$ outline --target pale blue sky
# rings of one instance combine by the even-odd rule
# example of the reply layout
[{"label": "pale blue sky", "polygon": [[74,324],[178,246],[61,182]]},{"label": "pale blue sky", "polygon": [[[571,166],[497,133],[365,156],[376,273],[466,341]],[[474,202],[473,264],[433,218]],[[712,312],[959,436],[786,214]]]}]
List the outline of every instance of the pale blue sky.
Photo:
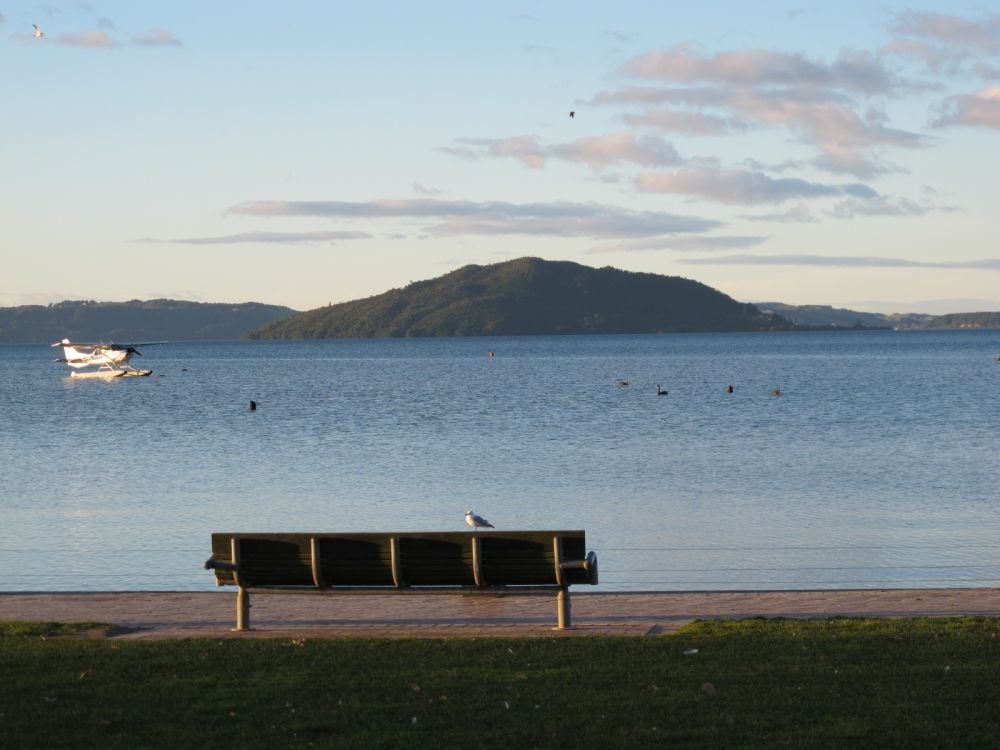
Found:
[{"label": "pale blue sky", "polygon": [[695,278],[741,300],[824,304],[887,311],[1000,310],[1000,249],[995,215],[1000,204],[1000,6],[995,2],[508,2],[20,2],[0,1],[0,237],[3,261],[0,305],[164,297],[216,302],[263,301],[301,309],[368,296],[471,263],[492,263],[526,255]]}]

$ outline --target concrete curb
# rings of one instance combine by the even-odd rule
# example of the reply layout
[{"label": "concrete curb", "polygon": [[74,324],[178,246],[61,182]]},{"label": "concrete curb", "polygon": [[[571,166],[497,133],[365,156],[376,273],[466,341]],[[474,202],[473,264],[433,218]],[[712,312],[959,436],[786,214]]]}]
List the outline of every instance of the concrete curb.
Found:
[{"label": "concrete curb", "polygon": [[0,620],[75,622],[89,621],[113,624],[124,630],[115,638],[142,639],[206,637],[472,637],[495,636],[534,637],[605,635],[637,636],[670,633],[696,619],[764,617],[809,618],[848,617],[925,617],[1000,616],[1000,588],[922,589],[607,593],[572,592],[572,630],[556,631],[555,596],[483,593],[426,596],[414,595],[329,593],[308,595],[281,593],[253,594],[252,631],[232,633],[235,616],[234,591],[193,592],[0,593]]}]

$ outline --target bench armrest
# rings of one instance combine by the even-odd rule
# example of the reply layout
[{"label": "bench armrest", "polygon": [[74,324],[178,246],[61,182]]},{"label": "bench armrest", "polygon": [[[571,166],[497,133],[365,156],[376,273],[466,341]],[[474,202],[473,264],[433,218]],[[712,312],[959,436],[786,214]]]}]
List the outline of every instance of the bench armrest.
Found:
[{"label": "bench armrest", "polygon": [[560,563],[560,567],[565,570],[568,569],[583,569],[589,574],[590,584],[596,584],[598,571],[596,554],[592,551],[587,553],[586,559],[568,561]]},{"label": "bench armrest", "polygon": [[238,566],[229,562],[219,561],[213,558],[210,558],[204,562],[204,569],[217,569],[231,571],[238,571]]}]

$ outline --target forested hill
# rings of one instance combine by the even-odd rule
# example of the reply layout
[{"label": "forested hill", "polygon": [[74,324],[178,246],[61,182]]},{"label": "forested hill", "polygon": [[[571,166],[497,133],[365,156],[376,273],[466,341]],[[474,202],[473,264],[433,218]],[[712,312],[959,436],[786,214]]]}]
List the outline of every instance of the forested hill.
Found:
[{"label": "forested hill", "polygon": [[780,316],[763,313],[752,305],[741,303],[701,283],[677,277],[623,271],[607,267],[598,269],[574,263],[523,258],[488,266],[469,265],[435,279],[417,282],[376,296],[307,311],[265,326],[250,338],[282,339],[559,334],[586,334],[786,330],[792,326]]},{"label": "forested hill", "polygon": [[66,301],[46,306],[36,305],[0,308],[0,343],[49,343],[64,338],[80,341],[126,342],[162,340],[235,340],[268,323],[295,313],[291,308],[252,302],[239,304],[207,303],[159,299],[160,300],[119,302]]}]

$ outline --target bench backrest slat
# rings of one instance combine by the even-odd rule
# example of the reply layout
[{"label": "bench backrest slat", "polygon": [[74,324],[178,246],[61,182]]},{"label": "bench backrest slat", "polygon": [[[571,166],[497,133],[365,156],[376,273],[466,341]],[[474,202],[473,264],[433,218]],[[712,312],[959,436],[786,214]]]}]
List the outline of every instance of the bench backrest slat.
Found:
[{"label": "bench backrest slat", "polygon": [[[585,560],[587,555],[584,531],[550,531],[478,532],[322,533],[212,533],[213,559],[224,564],[232,562],[233,539],[238,542],[240,573],[245,586],[415,586],[550,585],[593,582],[587,570],[579,568],[562,569],[561,582],[556,566],[556,549],[561,548],[562,562]],[[221,585],[236,584],[234,571],[216,568],[217,582]],[[394,575],[394,543],[397,550]]]}]

